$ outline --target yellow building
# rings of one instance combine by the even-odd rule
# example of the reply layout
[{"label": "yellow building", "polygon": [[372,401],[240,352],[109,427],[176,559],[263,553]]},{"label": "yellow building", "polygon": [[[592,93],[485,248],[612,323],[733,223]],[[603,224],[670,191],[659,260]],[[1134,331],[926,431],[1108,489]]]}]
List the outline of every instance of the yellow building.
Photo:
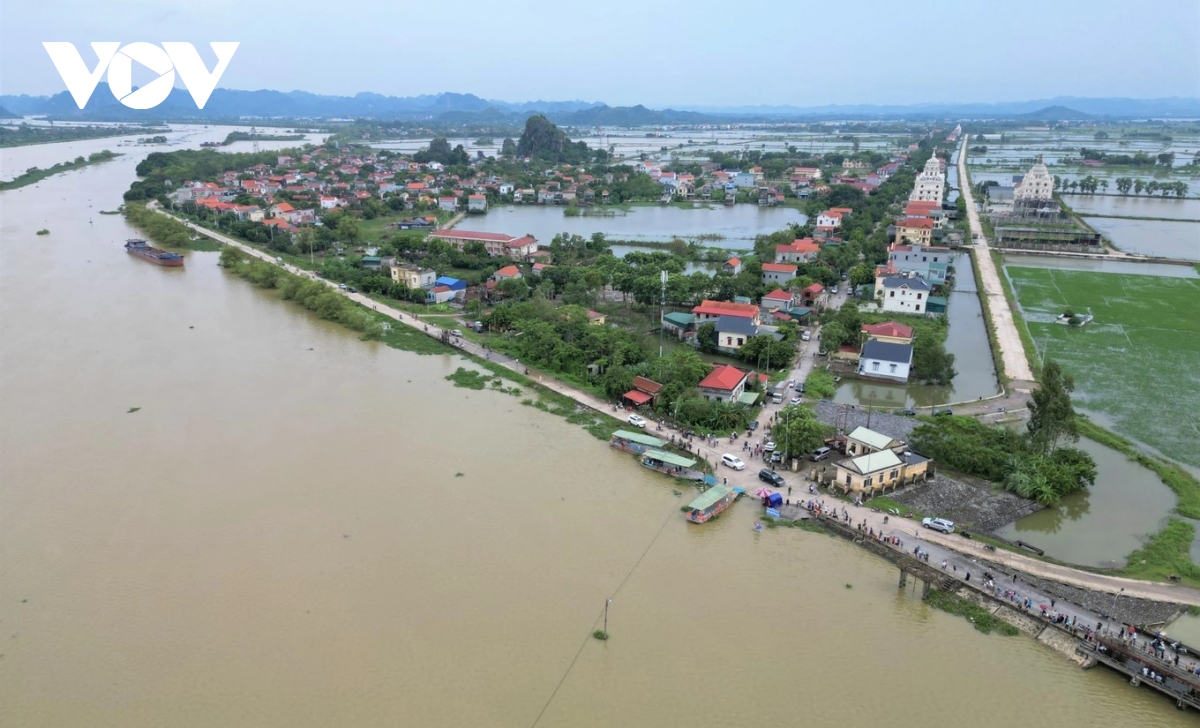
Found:
[{"label": "yellow building", "polygon": [[859,426],[847,436],[846,452],[850,457],[836,464],[836,481],[832,484],[847,493],[870,497],[926,477],[929,469],[929,462],[927,458],[907,450],[904,442]]}]

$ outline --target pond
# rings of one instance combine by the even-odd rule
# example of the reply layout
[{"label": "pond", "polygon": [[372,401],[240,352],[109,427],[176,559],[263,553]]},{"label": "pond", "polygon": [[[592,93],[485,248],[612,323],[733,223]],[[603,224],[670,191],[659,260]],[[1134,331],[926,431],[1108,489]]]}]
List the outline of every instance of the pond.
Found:
[{"label": "pond", "polygon": [[695,239],[706,236],[701,242],[707,246],[743,250],[752,249],[754,237],[775,232],[792,223],[802,225],[808,220],[804,214],[792,208],[765,207],[749,204],[729,205],[708,205],[687,209],[669,205],[634,206],[628,210],[613,209],[614,215],[566,217],[562,208],[555,206],[505,206],[492,208],[486,215],[465,219],[458,227],[462,229],[518,235],[530,234],[543,245],[548,245],[555,235],[563,232],[588,237],[599,231],[612,240],[630,240],[654,242],[668,242],[674,238]]},{"label": "pond", "polygon": [[1146,536],[1159,529],[1176,502],[1176,496],[1153,472],[1128,459],[1122,454],[1083,437],[1076,445],[1095,459],[1098,473],[1094,486],[1087,490],[1068,496],[1059,507],[1044,509],[997,530],[997,534],[1006,539],[1026,541],[1046,551],[1046,555],[1052,558],[1086,566],[1101,567],[1122,567],[1129,553],[1141,547]]},{"label": "pond", "polygon": [[1167,218],[1186,220],[1200,220],[1200,199],[1192,198],[1169,198],[1142,196],[1066,194],[1064,198],[1069,206],[1078,213],[1085,214]]},{"label": "pond", "polygon": [[1200,261],[1200,222],[1194,222],[1083,217],[1086,222],[1111,241],[1119,249],[1125,252],[1143,255]]},{"label": "pond", "polygon": [[955,356],[956,375],[950,386],[941,386],[911,383],[904,385],[845,378],[839,383],[834,402],[891,408],[932,407],[948,403],[969,401],[998,394],[999,388],[969,254],[961,253],[954,257],[955,285],[948,298],[949,328],[945,345],[948,352]]}]

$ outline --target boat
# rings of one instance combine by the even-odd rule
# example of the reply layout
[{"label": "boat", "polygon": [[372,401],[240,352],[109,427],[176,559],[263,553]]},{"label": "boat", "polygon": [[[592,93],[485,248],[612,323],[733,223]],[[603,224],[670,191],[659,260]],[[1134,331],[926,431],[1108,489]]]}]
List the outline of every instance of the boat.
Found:
[{"label": "boat", "polygon": [[715,517],[732,504],[738,495],[734,489],[723,486],[712,486],[688,505],[686,516],[687,520],[692,523],[702,524]]},{"label": "boat", "polygon": [[165,251],[152,246],[144,240],[138,239],[128,239],[124,246],[128,253],[142,258],[158,265],[172,267],[182,266],[184,262],[182,254]]}]

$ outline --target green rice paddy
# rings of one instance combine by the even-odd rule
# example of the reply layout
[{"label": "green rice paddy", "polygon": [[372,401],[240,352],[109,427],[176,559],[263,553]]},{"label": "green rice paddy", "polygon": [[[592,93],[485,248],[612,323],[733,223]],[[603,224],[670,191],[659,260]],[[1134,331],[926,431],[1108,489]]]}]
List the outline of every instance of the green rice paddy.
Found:
[{"label": "green rice paddy", "polygon": [[[1171,458],[1200,468],[1200,295],[1200,279],[1175,278],[1020,267],[1006,267],[1027,326],[1041,357],[1057,359],[1076,379],[1076,405],[1109,419],[1112,429],[1155,448]],[[1068,308],[1079,314],[1091,314],[1095,320],[1079,329],[1054,322]]]}]

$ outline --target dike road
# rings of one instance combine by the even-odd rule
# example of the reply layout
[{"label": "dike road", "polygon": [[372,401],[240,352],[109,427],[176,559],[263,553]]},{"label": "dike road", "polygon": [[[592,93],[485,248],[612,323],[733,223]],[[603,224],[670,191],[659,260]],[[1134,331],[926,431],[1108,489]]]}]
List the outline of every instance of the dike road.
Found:
[{"label": "dike road", "polygon": [[[979,542],[920,528],[919,523],[893,519],[884,525],[885,514],[838,500],[838,508],[846,510],[855,523],[864,522],[877,532],[895,532],[900,526],[922,540],[970,558],[989,561],[1030,575],[1090,590],[1200,607],[1200,589],[1165,583],[1149,582],[1086,571],[1062,565],[1045,562],[1020,554],[1003,550],[988,551]],[[443,329],[416,316],[373,300],[362,294],[339,290],[337,285],[309,271],[275,261],[273,256],[234,239],[173,215],[151,202],[150,208],[177,221],[198,233],[282,268],[292,274],[320,282],[357,303],[439,340],[443,339]],[[766,485],[756,477],[759,469],[765,467],[741,451],[744,435],[731,443],[727,437],[718,439],[712,447],[699,437],[689,442],[691,453],[713,464],[716,476],[750,493]],[[570,398],[578,404],[603,415],[621,417],[625,411],[613,412],[613,403],[601,399],[472,342],[448,335],[451,346],[481,359],[488,359],[518,373],[523,374],[543,388]],[[784,497],[800,502],[808,498],[808,483],[786,469],[783,474],[792,485],[792,493],[776,488]],[[715,467],[723,453],[734,454],[746,461],[746,469],[739,471]],[[768,405],[759,417],[765,420],[782,405]],[[831,494],[815,496],[830,503],[837,501]],[[803,355],[796,371],[804,370]],[[1019,348],[1020,342],[1013,328],[1012,332]]]},{"label": "dike road", "polygon": [[978,262],[981,289],[987,298],[988,306],[1005,370],[1015,389],[1031,389],[1035,376],[1029,365],[1023,343],[1019,335],[1013,313],[1003,290],[998,271],[983,231],[967,174],[966,157],[967,136],[964,140],[958,155],[958,168],[961,192],[965,199],[970,228],[974,242],[972,253]]}]

